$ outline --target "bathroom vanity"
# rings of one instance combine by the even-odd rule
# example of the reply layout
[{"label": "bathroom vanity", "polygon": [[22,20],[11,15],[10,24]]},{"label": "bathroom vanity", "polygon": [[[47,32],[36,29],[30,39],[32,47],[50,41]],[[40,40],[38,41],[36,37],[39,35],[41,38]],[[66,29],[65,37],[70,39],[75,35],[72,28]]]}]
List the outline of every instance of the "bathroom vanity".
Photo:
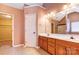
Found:
[{"label": "bathroom vanity", "polygon": [[[45,51],[53,55],[79,55],[79,12],[75,11],[71,12],[68,10],[66,12],[64,11],[63,13],[63,11],[56,14],[56,15],[56,17],[57,18],[51,18],[49,16],[49,19],[45,19],[45,25],[42,27],[40,28],[45,28],[45,30],[40,32],[39,34],[38,43],[40,44],[38,44],[40,48],[44,49]],[[58,18],[59,18],[61,17],[57,16],[58,15],[62,15],[63,17],[62,16],[61,19],[55,19]]]},{"label": "bathroom vanity", "polygon": [[[63,34],[49,34],[43,33],[39,35],[38,42],[39,47],[46,51],[47,52],[52,55],[79,55],[79,35]],[[72,37],[73,37],[73,38],[72,39]]]}]

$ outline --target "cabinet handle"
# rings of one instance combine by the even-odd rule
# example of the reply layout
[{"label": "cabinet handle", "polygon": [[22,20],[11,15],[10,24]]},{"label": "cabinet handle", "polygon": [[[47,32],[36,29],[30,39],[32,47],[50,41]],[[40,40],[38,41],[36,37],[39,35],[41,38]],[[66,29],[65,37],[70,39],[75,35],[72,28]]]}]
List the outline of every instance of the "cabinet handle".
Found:
[{"label": "cabinet handle", "polygon": [[71,55],[72,53],[71,52],[71,48],[66,48],[66,53],[67,55]]},{"label": "cabinet handle", "polygon": [[67,48],[65,48],[66,53],[65,53],[67,56]]}]

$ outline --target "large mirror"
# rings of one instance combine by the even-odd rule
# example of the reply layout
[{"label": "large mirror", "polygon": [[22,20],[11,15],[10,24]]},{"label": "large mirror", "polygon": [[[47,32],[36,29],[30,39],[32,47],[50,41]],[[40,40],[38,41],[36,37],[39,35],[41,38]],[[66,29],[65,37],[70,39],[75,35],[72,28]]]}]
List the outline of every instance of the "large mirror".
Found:
[{"label": "large mirror", "polygon": [[[66,21],[66,17],[64,17],[59,21],[53,21],[56,23],[52,23],[52,22],[50,23],[54,25],[51,25],[51,32],[53,33],[57,33],[62,34],[66,33],[67,29]],[[55,30],[52,30],[53,29]]]},{"label": "large mirror", "polygon": [[[49,33],[55,33],[59,34],[72,33],[79,33],[79,11],[78,7],[76,8],[77,7],[69,9],[68,9],[64,11],[61,11],[64,13],[59,12],[58,14],[60,15],[58,15],[57,14],[54,19],[53,18],[49,18],[49,20],[48,18],[49,22],[46,22],[46,32]],[[58,19],[60,20],[55,19],[59,17],[56,17],[57,16],[61,17]],[[53,17],[53,16],[52,15],[52,17]]]}]

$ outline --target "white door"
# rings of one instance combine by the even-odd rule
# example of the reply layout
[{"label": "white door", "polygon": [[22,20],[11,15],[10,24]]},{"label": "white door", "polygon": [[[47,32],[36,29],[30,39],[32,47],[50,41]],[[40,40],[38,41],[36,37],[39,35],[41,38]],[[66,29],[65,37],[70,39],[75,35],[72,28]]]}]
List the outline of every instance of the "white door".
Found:
[{"label": "white door", "polygon": [[25,17],[25,45],[29,47],[36,47],[36,40],[37,42],[36,37],[36,13],[31,13],[33,14],[26,14]]}]

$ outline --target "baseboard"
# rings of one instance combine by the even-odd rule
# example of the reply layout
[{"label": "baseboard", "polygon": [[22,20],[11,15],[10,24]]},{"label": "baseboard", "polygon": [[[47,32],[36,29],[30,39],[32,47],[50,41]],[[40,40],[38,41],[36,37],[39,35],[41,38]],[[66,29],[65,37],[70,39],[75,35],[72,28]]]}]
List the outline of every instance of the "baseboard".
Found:
[{"label": "baseboard", "polygon": [[36,46],[36,48],[41,48],[38,46]]},{"label": "baseboard", "polygon": [[25,45],[23,46],[26,47],[35,48],[39,48],[39,46],[32,47]]},{"label": "baseboard", "polygon": [[24,47],[24,44],[19,44],[17,45],[13,45],[13,47]]}]

